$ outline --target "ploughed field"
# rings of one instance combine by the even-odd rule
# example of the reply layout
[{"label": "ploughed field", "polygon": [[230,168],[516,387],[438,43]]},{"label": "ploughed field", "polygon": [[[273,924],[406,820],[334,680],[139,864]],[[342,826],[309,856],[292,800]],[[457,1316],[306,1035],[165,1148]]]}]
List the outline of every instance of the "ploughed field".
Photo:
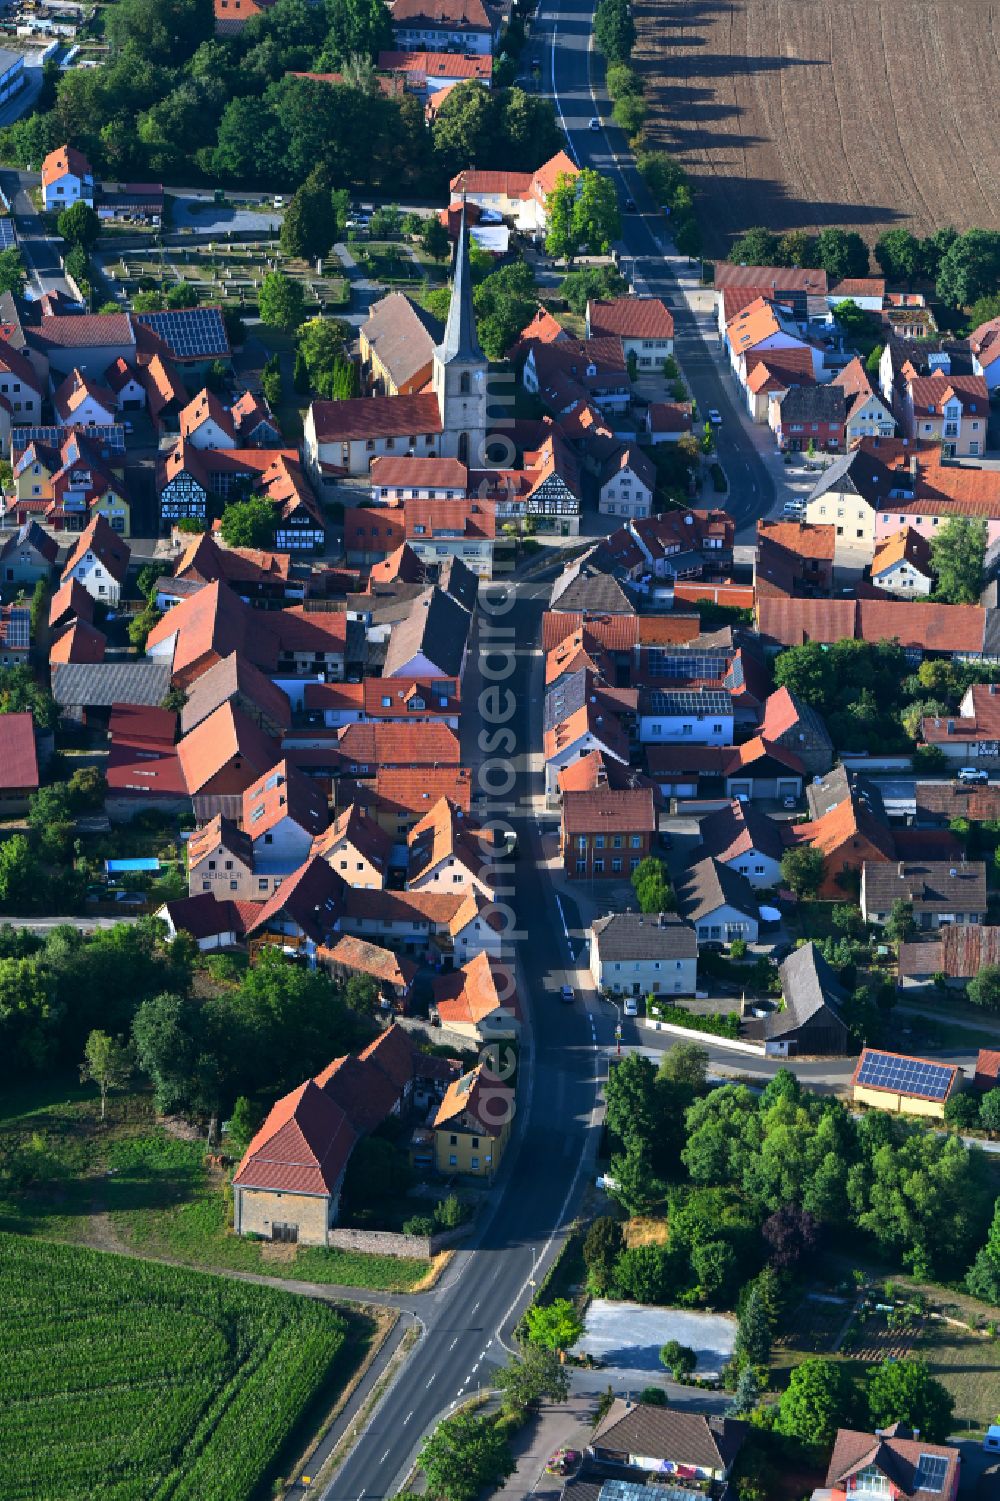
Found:
[{"label": "ploughed field", "polygon": [[995,84],[1000,54],[1000,6],[981,0],[686,0],[633,0],[638,39],[634,58],[646,85],[651,143],[674,154],[697,182],[699,214],[708,255],[724,256],[732,237],[755,224],[781,231],[835,226],[858,230],[871,244],[885,228],[904,227],[923,236],[942,226],[1000,228],[1000,101]]},{"label": "ploughed field", "polygon": [[82,1248],[0,1235],[0,1281],[4,1288],[4,1355],[0,1367],[0,1495],[15,1501],[219,1501],[245,1501],[258,1491],[332,1370],[345,1339],[345,1323],[326,1305],[267,1288]]}]

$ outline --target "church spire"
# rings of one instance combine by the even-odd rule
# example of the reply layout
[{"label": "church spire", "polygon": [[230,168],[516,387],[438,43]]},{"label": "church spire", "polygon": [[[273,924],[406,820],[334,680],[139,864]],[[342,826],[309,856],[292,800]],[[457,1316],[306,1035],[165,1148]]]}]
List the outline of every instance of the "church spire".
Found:
[{"label": "church spire", "polygon": [[441,365],[446,365],[454,361],[486,364],[485,357],[478,341],[473,306],[471,268],[469,261],[466,222],[466,201],[463,193],[460,224],[453,266],[451,296],[444,337],[436,352]]}]

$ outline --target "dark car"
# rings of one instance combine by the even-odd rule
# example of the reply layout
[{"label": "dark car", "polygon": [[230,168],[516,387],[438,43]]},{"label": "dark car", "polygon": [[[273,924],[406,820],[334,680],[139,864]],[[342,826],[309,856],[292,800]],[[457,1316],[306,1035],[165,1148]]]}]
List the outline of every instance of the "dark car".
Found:
[{"label": "dark car", "polygon": [[776,963],[781,963],[792,953],[792,944],[785,942],[777,944],[771,951],[770,958]]},{"label": "dark car", "polygon": [[630,196],[625,197],[625,207],[626,211],[633,212],[636,210],[636,201]]},{"label": "dark car", "polygon": [[572,986],[568,985],[563,985],[560,990],[559,994],[559,998],[562,1003],[572,1005],[575,1001],[575,992]]}]

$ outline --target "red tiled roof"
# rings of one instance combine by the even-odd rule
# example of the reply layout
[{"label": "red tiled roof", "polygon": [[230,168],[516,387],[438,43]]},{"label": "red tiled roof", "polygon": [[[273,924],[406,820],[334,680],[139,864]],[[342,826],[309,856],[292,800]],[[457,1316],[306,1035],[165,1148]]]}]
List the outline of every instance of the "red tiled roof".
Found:
[{"label": "red tiled roof", "polygon": [[375,791],[379,801],[399,811],[423,814],[440,798],[445,797],[468,814],[471,807],[471,771],[465,767],[454,767],[413,769],[379,767],[375,777]]},{"label": "red tiled roof", "polygon": [[74,619],[54,640],[49,650],[48,659],[50,664],[86,663],[97,664],[104,661],[107,642],[105,635],[86,620]]},{"label": "red tiled roof", "polygon": [[433,980],[434,1002],[443,1025],[474,1025],[503,1008],[520,1021],[521,1009],[513,983],[513,976],[509,967],[489,958],[484,950],[456,971]]},{"label": "red tiled roof", "polygon": [[442,426],[437,397],[431,393],[388,397],[357,398],[338,401],[314,401],[311,408],[318,443],[330,443],[388,436],[431,435],[441,433]]},{"label": "red tiled roof", "polygon": [[67,175],[71,175],[81,178],[93,175],[89,161],[82,152],[70,145],[66,144],[53,150],[43,159],[41,169],[41,178],[43,186],[48,186]]},{"label": "red tiled roof", "polygon": [[492,58],[484,55],[468,55],[434,52],[419,52],[383,51],[378,54],[377,66],[379,70],[388,72],[399,71],[422,75],[429,79],[443,77],[467,80],[472,79],[489,82],[492,76]]},{"label": "red tiled roof", "polygon": [[380,982],[396,987],[404,991],[408,989],[420,968],[415,961],[399,955],[393,951],[353,935],[344,934],[331,948],[321,946],[317,951],[317,962],[327,966],[340,966],[351,971],[368,975]]},{"label": "red tiled roof", "polygon": [[274,1104],[263,1125],[251,1142],[234,1176],[234,1186],[282,1192],[332,1196],[336,1191],[357,1136],[344,1111],[314,1080],[310,1079]]},{"label": "red tiled roof", "polygon": [[338,746],[345,758],[359,765],[412,767],[421,766],[459,766],[461,758],[458,738],[449,726],[442,723],[417,721],[413,723],[355,723],[344,726],[338,733]]},{"label": "red tiled roof", "polygon": [[64,565],[60,581],[65,582],[72,569],[91,550],[114,579],[120,584],[125,578],[131,554],[128,544],[115,532],[102,514],[97,514],[80,535]]},{"label": "red tiled roof", "polygon": [[562,805],[562,820],[565,836],[571,836],[584,833],[650,833],[655,830],[656,820],[652,792],[648,787],[634,790],[613,791],[608,789],[589,791],[569,791],[564,794]]},{"label": "red tiled roof", "polygon": [[634,339],[672,339],[674,331],[674,317],[661,299],[653,297],[624,297],[609,301],[589,301],[587,310],[591,337],[614,335]]},{"label": "red tiled roof", "polygon": [[0,788],[7,790],[37,790],[39,783],[39,777],[35,744],[33,716],[30,711],[0,714]]},{"label": "red tiled roof", "polygon": [[287,817],[314,838],[326,828],[328,818],[327,802],[315,779],[306,776],[281,759],[243,793],[243,827],[255,841],[272,830]]},{"label": "red tiled roof", "polygon": [[[465,1116],[484,1136],[497,1137],[502,1126],[513,1115],[513,1090],[488,1071],[483,1063],[469,1073],[462,1076],[450,1086],[438,1110],[433,1124],[438,1128]],[[508,1096],[507,1109],[502,1114],[498,1109],[501,1094]],[[483,1108],[487,1098],[490,1102],[488,1110]]]},{"label": "red tiled roof", "polygon": [[745,266],[721,261],[715,264],[714,283],[715,289],[742,288],[765,288],[777,291],[803,291],[812,295],[825,295],[828,289],[828,279],[825,271],[810,268]]},{"label": "red tiled roof", "polygon": [[229,764],[238,762],[247,782],[275,764],[278,744],[241,710],[228,700],[187,734],[177,746],[188,792],[193,796]]},{"label": "red tiled roof", "polygon": [[370,467],[370,479],[373,487],[444,488],[465,491],[468,481],[468,467],[455,458],[433,458],[385,455],[374,458]]}]

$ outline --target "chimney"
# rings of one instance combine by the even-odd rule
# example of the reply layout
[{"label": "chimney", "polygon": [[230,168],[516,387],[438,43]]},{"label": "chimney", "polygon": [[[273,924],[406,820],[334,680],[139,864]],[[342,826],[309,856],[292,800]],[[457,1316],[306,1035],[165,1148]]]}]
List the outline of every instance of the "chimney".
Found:
[{"label": "chimney", "polygon": [[905,870],[905,866],[903,861],[898,861],[897,874],[900,879],[904,878]]},{"label": "chimney", "polygon": [[915,454],[910,456],[910,461],[909,465],[911,477],[916,481],[919,476],[918,457]]}]

